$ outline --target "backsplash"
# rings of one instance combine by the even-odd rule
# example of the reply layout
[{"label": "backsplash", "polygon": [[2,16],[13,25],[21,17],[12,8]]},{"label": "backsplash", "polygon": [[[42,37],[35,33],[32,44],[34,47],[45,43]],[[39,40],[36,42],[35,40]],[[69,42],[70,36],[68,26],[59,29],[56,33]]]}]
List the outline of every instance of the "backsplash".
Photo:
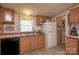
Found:
[{"label": "backsplash", "polygon": [[70,29],[70,30],[74,27],[76,27],[78,35],[79,37],[79,24],[71,24]]}]

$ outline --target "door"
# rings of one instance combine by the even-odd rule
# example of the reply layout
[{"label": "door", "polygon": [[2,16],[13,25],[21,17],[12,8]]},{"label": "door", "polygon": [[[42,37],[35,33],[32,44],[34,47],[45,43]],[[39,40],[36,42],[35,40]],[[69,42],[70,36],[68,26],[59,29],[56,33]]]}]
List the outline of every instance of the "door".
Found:
[{"label": "door", "polygon": [[[63,38],[65,33],[64,32],[66,31],[64,31],[65,27],[62,26],[66,26],[63,24],[63,21],[64,20],[62,16],[56,18],[56,26],[57,26],[57,44],[59,46],[59,45],[62,45],[62,41],[66,39]],[[65,23],[65,22],[64,23]],[[64,34],[63,34],[64,33]],[[63,35],[62,34],[63,34]]]}]

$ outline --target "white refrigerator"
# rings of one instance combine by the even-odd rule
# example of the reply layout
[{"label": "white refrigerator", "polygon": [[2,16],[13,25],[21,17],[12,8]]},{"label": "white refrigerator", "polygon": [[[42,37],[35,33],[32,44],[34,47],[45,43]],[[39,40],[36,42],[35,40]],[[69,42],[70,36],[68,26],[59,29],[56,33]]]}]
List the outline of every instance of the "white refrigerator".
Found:
[{"label": "white refrigerator", "polygon": [[45,21],[47,22],[43,23],[42,30],[43,32],[46,36],[46,43],[45,41],[46,48],[50,48],[56,46],[57,45],[57,41],[56,30],[56,23],[55,22]]}]

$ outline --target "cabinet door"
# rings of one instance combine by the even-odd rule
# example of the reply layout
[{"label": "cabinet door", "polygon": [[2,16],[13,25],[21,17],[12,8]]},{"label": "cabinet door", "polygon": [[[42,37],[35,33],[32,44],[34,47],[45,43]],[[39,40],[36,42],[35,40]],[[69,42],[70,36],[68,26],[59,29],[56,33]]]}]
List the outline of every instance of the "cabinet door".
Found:
[{"label": "cabinet door", "polygon": [[37,36],[33,35],[34,36],[30,36],[30,49],[31,51],[37,49]]},{"label": "cabinet door", "polygon": [[6,24],[4,23],[8,23],[13,24],[14,22],[14,11],[10,9],[1,7],[0,10],[0,22]]},{"label": "cabinet door", "polygon": [[0,23],[2,23],[4,17],[3,14],[3,9],[4,8],[0,7]]},{"label": "cabinet door", "polygon": [[37,47],[40,48],[44,48],[45,46],[45,36],[43,35],[39,35],[37,41],[38,42]]},{"label": "cabinet door", "polygon": [[70,12],[70,23],[79,23],[79,7],[73,9],[71,9]]},{"label": "cabinet door", "polygon": [[23,54],[30,51],[30,37],[21,37],[20,40],[20,54]]},{"label": "cabinet door", "polygon": [[4,22],[7,23],[14,23],[14,15],[13,11],[8,9],[4,9]]},{"label": "cabinet door", "polygon": [[42,25],[42,18],[41,17],[37,17],[36,20],[36,24],[38,25]]},{"label": "cabinet door", "polygon": [[1,6],[0,8],[0,24],[1,22]]},{"label": "cabinet door", "polygon": [[74,38],[67,38],[66,41],[66,53],[69,54],[75,55],[78,54],[78,39]]}]

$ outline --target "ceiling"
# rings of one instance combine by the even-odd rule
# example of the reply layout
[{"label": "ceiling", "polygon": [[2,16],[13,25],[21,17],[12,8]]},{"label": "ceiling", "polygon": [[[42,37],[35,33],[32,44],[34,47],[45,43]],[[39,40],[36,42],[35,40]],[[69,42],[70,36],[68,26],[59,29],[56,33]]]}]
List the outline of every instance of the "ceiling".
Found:
[{"label": "ceiling", "polygon": [[74,3],[15,3],[17,4],[13,3],[2,3],[1,5],[4,7],[11,8],[17,11],[18,12],[23,13],[27,14],[25,13],[31,13],[29,14],[35,15],[39,14],[39,15],[52,16],[56,15],[68,9],[69,8],[73,7],[73,6],[78,4]]}]

